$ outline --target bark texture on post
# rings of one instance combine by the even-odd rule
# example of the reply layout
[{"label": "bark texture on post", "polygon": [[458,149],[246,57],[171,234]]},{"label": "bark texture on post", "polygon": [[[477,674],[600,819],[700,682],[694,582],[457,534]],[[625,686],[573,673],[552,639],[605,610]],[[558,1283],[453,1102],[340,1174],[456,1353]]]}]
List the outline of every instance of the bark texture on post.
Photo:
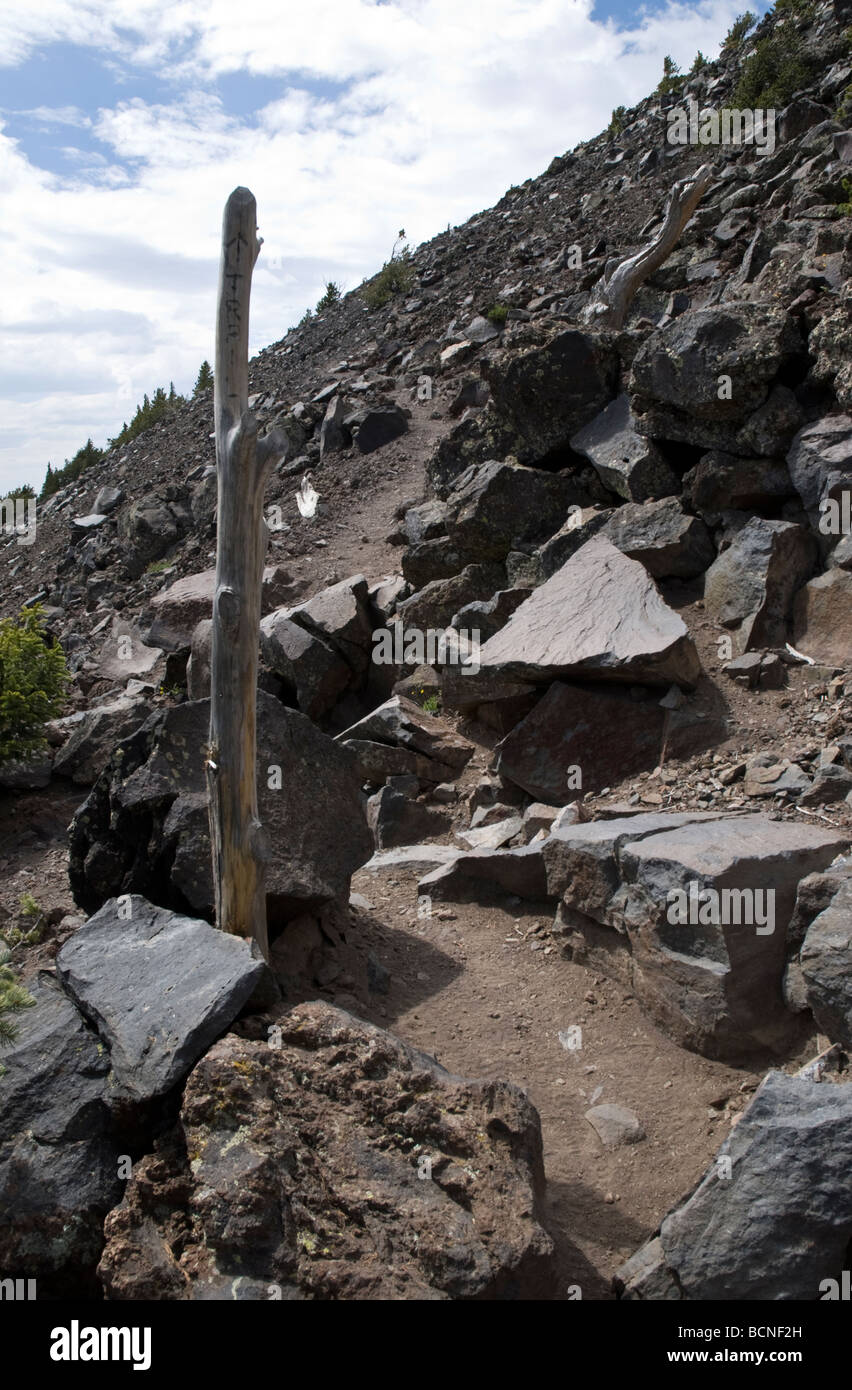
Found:
[{"label": "bark texture on post", "polygon": [[224,214],[218,288],[214,382],[214,413],[218,484],[217,552],[212,632],[210,729],[207,768],[211,843],[217,927],[227,932],[256,940],[264,956],[268,958],[264,873],[267,849],[258,814],[256,772],[256,696],[262,576],[268,533],[262,510],[266,481],[283,442],[275,435],[258,441],[256,420],[248,411],[248,337],[251,276],[260,247],[257,231],[255,199],[248,189],[238,188],[229,197]]},{"label": "bark texture on post", "polygon": [[714,177],[712,166],[705,164],[690,178],[679,181],[673,188],[665,211],[663,224],[657,236],[637,253],[621,262],[606,281],[597,282],[583,316],[585,322],[593,326],[621,328],[630,305],[639,287],[665,260],[674,248],[683,230]]}]

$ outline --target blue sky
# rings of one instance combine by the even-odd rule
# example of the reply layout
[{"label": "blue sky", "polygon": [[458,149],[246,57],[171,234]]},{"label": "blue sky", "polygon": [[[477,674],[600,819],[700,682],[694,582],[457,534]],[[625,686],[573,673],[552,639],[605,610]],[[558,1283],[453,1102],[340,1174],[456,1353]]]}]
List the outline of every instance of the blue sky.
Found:
[{"label": "blue sky", "polygon": [[24,481],[40,484],[48,461],[60,466],[90,435],[101,444],[131,415],[142,394],[173,379],[178,390],[189,390],[202,357],[210,358],[221,208],[235,184],[249,185],[257,197],[264,246],[254,275],[251,350],[278,339],[318,297],[330,277],[351,289],[383,263],[401,225],[414,245],[496,201],[507,187],[542,171],[553,156],[601,130],[615,105],[632,104],[654,87],[667,51],[687,66],[698,47],[712,57],[743,0],[684,5],[657,0],[639,9],[617,0],[490,0],[487,8],[457,0],[314,0],[303,8],[270,0],[235,7],[230,0],[4,0],[0,16],[0,222],[9,270],[0,308],[0,494]]}]

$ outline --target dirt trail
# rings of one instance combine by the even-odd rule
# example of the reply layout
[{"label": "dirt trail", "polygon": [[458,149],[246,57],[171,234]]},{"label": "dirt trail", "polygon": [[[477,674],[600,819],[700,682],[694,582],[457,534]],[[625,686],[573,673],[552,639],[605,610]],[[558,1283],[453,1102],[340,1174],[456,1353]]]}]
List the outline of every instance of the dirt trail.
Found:
[{"label": "dirt trail", "polygon": [[[417,919],[415,872],[377,873],[364,869],[355,876],[352,889],[370,901],[372,911],[358,910],[357,920],[375,957],[391,974],[389,989],[378,1009],[357,1011],[435,1056],[448,1069],[463,1075],[511,1080],[525,1090],[541,1115],[547,1188],[547,1224],[559,1248],[559,1276],[554,1298],[568,1299],[571,1285],[579,1285],[584,1299],[609,1299],[612,1272],[655,1230],[669,1207],[695,1185],[764,1072],[732,1068],[684,1051],[655,1030],[628,989],[565,960],[546,934],[553,916],[547,904],[485,907],[474,904],[434,905],[431,919]],[[592,1103],[617,1102],[637,1113],[647,1137],[637,1144],[606,1150],[583,1115]],[[583,1033],[580,1051],[567,1051],[557,1036],[578,1024]],[[814,1049],[805,1044],[802,1059]]]}]

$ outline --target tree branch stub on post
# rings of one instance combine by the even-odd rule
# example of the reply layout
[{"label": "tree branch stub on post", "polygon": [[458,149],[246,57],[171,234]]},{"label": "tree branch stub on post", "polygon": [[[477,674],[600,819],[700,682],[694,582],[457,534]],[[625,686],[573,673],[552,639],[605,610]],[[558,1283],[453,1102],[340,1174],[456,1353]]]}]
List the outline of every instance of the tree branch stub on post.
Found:
[{"label": "tree branch stub on post", "polygon": [[258,440],[256,420],[248,410],[248,336],[251,275],[261,244],[257,234],[255,199],[248,189],[238,188],[229,197],[224,214],[218,288],[214,382],[214,414],[218,484],[217,551],[212,633],[210,724],[207,776],[216,919],[219,929],[254,940],[268,959],[264,872],[268,852],[258,813],[256,771],[256,699],[262,576],[268,532],[262,513],[264,491],[271,468],[282,450],[278,435]]},{"label": "tree branch stub on post", "polygon": [[680,181],[673,187],[665,212],[662,226],[656,237],[639,251],[619,264],[607,280],[599,281],[584,312],[583,319],[588,325],[618,329],[623,326],[629,307],[639,287],[669,256],[702,197],[714,179],[714,169],[706,163],[691,177]]}]

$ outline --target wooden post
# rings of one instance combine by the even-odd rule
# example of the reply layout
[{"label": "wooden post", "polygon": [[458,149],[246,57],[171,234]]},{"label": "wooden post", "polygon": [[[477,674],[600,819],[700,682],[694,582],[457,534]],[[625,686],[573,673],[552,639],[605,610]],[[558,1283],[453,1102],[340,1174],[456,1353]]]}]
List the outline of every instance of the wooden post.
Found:
[{"label": "wooden post", "polygon": [[608,279],[599,281],[583,314],[584,321],[592,326],[622,328],[630,304],[641,284],[666,260],[714,177],[712,166],[704,164],[692,177],[679,181],[672,190],[665,213],[663,224],[657,236],[637,253],[621,262]]},{"label": "wooden post", "polygon": [[224,213],[218,288],[214,382],[214,410],[218,487],[217,551],[212,631],[210,725],[207,767],[210,829],[217,927],[227,932],[256,940],[265,958],[269,958],[263,871],[269,854],[258,815],[256,775],[256,696],[262,577],[268,533],[262,510],[265,485],[274,462],[287,444],[278,434],[258,441],[256,420],[248,411],[248,337],[251,276],[260,247],[257,231],[255,199],[249,190],[237,187],[228,200]]}]

